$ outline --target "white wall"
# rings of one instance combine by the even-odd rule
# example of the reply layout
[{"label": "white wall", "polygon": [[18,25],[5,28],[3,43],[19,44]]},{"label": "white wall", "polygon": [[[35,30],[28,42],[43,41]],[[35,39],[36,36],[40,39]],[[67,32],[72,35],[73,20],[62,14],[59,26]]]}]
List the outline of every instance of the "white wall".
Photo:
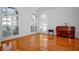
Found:
[{"label": "white wall", "polygon": [[30,26],[32,13],[36,13],[37,8],[31,7],[17,7],[16,9],[18,10],[19,16],[19,35],[22,36],[32,34],[31,31]]},{"label": "white wall", "polygon": [[[70,8],[67,8],[67,7],[65,8],[63,7],[63,8],[54,8],[54,9],[49,9],[49,10],[47,10],[47,11],[45,10],[45,11],[40,11],[39,14],[41,14],[39,16],[43,14],[46,14],[48,18],[48,29],[54,29],[54,31],[57,25],[64,25],[64,23],[68,23],[69,26],[71,25],[71,26],[75,26],[76,29],[76,37],[78,37],[79,38],[79,8],[76,8],[76,7],[74,8],[74,7],[71,8],[71,7]],[[39,20],[41,19],[39,18]],[[55,32],[56,32],[56,31]],[[56,34],[56,33],[55,33]]]},{"label": "white wall", "polygon": [[[18,12],[18,16],[19,20],[18,18],[19,23],[18,21],[19,25],[18,23],[19,27],[19,35],[15,35],[11,37],[4,38],[3,40],[10,38],[8,39],[13,38],[14,38],[23,36],[33,34],[32,32],[31,34],[31,31],[30,26],[32,13],[36,13],[37,8],[31,7],[15,7],[15,8]],[[0,24],[1,24],[1,23],[0,22]]]}]

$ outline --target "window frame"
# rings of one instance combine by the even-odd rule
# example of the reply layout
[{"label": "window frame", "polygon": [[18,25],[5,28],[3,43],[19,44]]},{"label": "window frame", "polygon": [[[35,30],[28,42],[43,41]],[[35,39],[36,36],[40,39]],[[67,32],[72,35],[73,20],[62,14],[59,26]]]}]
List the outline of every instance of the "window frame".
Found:
[{"label": "window frame", "polygon": [[[7,36],[8,33],[7,32],[6,36],[4,36],[4,32],[3,34],[3,38],[8,37],[14,36],[19,34],[19,30],[18,19],[18,12],[15,8],[11,7],[7,7],[3,8],[2,10],[2,32],[4,31],[3,26],[5,26],[6,28],[7,24],[6,25],[3,25],[3,21],[4,23],[3,18],[5,17],[6,17],[6,20],[7,20],[7,16],[8,17],[12,20],[10,21],[11,20],[6,21],[5,22],[8,23],[8,21],[12,23],[11,24],[10,26],[9,24],[9,27],[11,31],[10,30],[11,34],[12,35]],[[17,25],[14,25],[15,27],[14,28],[16,27],[17,29],[11,29],[13,28],[13,24],[12,25],[13,21],[14,20],[15,20],[15,24]],[[9,10],[12,14],[7,13]],[[5,9],[6,13],[5,15],[5,12],[3,10],[4,9]],[[11,9],[15,12],[13,12],[9,9]],[[15,33],[17,34],[13,34],[14,32],[14,31],[15,30]],[[12,18],[10,18],[10,17],[11,17]],[[13,18],[14,16],[14,19]],[[6,31],[7,31],[7,30],[6,29]],[[17,32],[18,33],[16,33],[16,32]],[[3,16],[4,16],[4,17],[3,17]]]}]

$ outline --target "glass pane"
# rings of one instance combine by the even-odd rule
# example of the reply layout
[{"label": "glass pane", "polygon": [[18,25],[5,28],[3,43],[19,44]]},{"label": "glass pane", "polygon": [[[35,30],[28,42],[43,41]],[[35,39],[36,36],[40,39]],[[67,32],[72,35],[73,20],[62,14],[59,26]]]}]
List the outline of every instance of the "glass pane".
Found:
[{"label": "glass pane", "polygon": [[17,35],[18,33],[18,22],[17,15],[13,15],[12,18],[12,27],[13,35]]},{"label": "glass pane", "polygon": [[3,26],[3,37],[11,36],[11,31],[10,26],[6,25],[8,26]]},{"label": "glass pane", "polygon": [[41,19],[39,21],[40,31],[42,32],[46,32],[47,30],[47,17],[44,13],[41,17]]},{"label": "glass pane", "polygon": [[36,32],[37,30],[38,23],[36,22],[38,21],[36,15],[37,14],[32,14],[32,15],[31,19],[32,17],[31,21],[31,32]]},{"label": "glass pane", "polygon": [[15,26],[13,30],[13,35],[17,35],[18,33],[18,26]]},{"label": "glass pane", "polygon": [[11,21],[7,15],[7,18],[4,14],[2,21],[3,20],[2,24],[3,26],[3,37],[11,36],[11,28],[10,30],[11,25]]}]

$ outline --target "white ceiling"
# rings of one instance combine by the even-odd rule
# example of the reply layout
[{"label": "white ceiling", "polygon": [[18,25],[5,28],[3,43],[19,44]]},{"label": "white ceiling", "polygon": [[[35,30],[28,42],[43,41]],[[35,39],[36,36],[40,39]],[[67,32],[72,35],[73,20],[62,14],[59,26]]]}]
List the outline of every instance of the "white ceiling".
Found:
[{"label": "white ceiling", "polygon": [[37,12],[41,11],[45,11],[57,8],[58,7],[38,7]]}]

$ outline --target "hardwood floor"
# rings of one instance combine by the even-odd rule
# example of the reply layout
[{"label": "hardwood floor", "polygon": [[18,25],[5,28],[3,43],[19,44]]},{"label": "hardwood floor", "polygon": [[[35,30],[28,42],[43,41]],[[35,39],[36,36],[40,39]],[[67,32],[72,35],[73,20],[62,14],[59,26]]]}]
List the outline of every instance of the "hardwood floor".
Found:
[{"label": "hardwood floor", "polygon": [[[9,49],[10,52],[10,50],[13,51],[79,51],[79,39],[73,39],[60,37],[43,34],[38,34],[40,33],[32,35],[31,35],[18,38],[10,40],[2,41],[1,44],[1,50],[6,50]],[[8,46],[8,48],[7,49],[5,48],[4,47],[4,46]]]}]

